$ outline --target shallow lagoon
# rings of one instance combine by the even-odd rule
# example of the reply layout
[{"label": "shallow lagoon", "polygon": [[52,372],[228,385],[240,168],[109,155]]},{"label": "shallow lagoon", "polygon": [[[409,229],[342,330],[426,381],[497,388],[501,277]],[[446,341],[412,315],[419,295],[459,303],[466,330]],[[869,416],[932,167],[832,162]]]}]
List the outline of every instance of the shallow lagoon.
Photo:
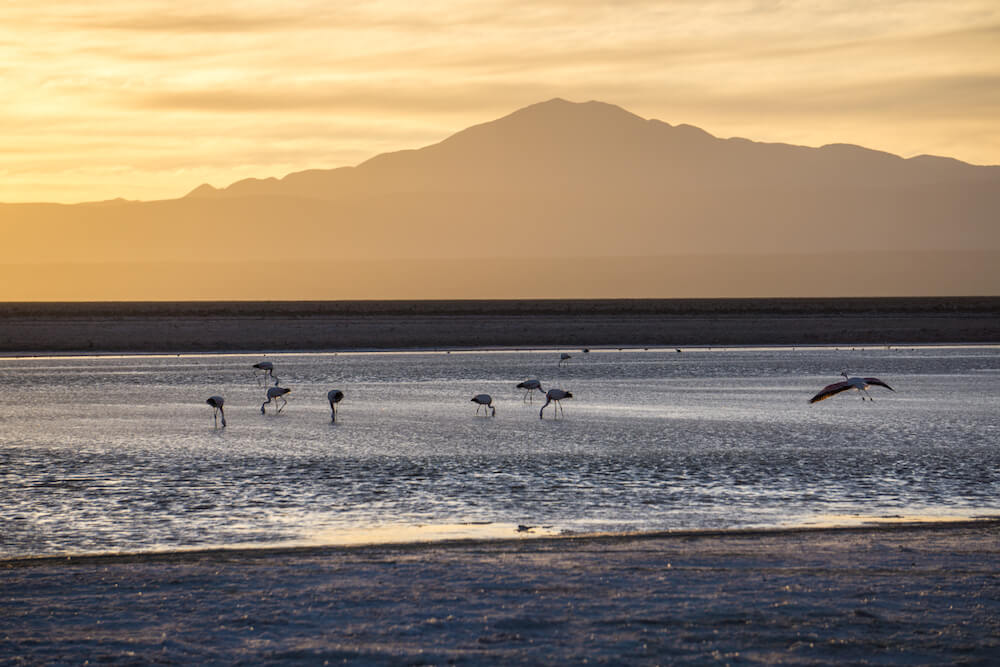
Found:
[{"label": "shallow lagoon", "polygon": [[[0,375],[7,389],[0,419],[0,504],[3,508],[0,557],[81,552],[136,551],[264,544],[324,544],[485,536],[522,536],[571,532],[707,529],[833,524],[912,517],[982,516],[1000,514],[1000,348],[990,346],[903,348],[805,348],[570,351],[574,358],[559,366],[559,351],[518,351],[10,358],[0,360]],[[873,388],[874,403],[846,393],[811,406],[807,399],[846,368],[853,374],[879,376],[898,391]],[[528,404],[514,385],[528,376],[573,392],[562,419],[538,419],[540,393]],[[260,415],[264,389],[251,374],[251,364],[266,358],[274,362],[282,385],[293,389],[281,414]],[[229,428],[215,430],[205,397],[224,394]],[[492,393],[498,416],[477,418],[473,394]],[[333,387],[346,392],[336,423],[332,425],[325,395]]]}]

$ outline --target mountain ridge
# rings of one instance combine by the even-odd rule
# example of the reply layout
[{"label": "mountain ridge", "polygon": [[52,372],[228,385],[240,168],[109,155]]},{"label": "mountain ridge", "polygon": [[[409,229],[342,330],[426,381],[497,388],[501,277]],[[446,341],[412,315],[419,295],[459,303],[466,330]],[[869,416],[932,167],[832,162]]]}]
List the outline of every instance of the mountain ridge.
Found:
[{"label": "mountain ridge", "polygon": [[[442,287],[419,274],[437,260],[509,259],[509,272],[580,258],[582,271],[561,269],[566,278],[546,277],[542,269],[538,281],[558,281],[538,290],[559,297],[558,280],[588,284],[586,267],[614,267],[611,283],[620,279],[624,298],[639,289],[647,296],[749,295],[761,272],[753,261],[743,262],[735,276],[729,256],[853,257],[857,252],[893,258],[891,280],[867,283],[868,266],[848,264],[842,272],[823,277],[843,285],[843,296],[919,295],[907,290],[945,284],[960,289],[950,274],[962,265],[955,254],[1000,251],[1000,170],[927,155],[908,158],[849,144],[831,144],[818,148],[719,138],[693,126],[647,120],[616,106],[600,102],[575,103],[559,99],[533,104],[490,122],[476,124],[426,147],[382,154],[353,166],[288,173],[283,178],[244,179],[219,190],[203,184],[183,197],[150,202],[114,201],[76,205],[0,204],[0,221],[8,224],[8,263],[74,266],[125,262],[214,265],[223,274],[227,262],[280,262],[284,272],[297,261],[310,263],[309,275],[327,283],[331,299],[348,289],[335,269],[346,262],[381,262],[379,272],[361,272],[367,281],[378,281],[386,265],[421,266],[406,294],[415,299],[422,284],[429,299]],[[661,290],[651,295],[634,276],[628,279],[629,262],[598,264],[586,258],[598,257],[709,257],[713,284],[670,285],[681,275],[642,264],[649,283]],[[970,294],[1000,293],[1000,269],[978,258],[977,275],[965,275]],[[789,296],[808,296],[805,285],[816,285],[806,259],[787,262]],[[478,297],[476,285],[501,285],[507,279],[496,262],[468,280],[470,296]],[[909,280],[899,253],[911,253],[910,271],[922,271],[921,281]],[[497,298],[531,298],[531,293],[496,294]],[[775,294],[773,276],[760,287]]]},{"label": "mountain ridge", "polygon": [[[540,149],[558,154],[575,153],[575,157],[594,157],[597,150],[608,150],[607,139],[587,152],[585,144],[573,152],[571,142],[581,136],[614,134],[613,139],[633,149],[638,145],[650,144],[636,170],[647,169],[657,154],[664,159],[679,151],[690,151],[680,157],[691,161],[707,163],[713,172],[721,165],[735,165],[737,169],[749,159],[766,155],[782,173],[823,170],[825,160],[851,160],[853,166],[871,170],[880,165],[902,166],[911,171],[904,176],[896,175],[889,179],[906,180],[916,177],[926,182],[969,177],[978,170],[990,171],[976,178],[1000,178],[1000,167],[972,165],[949,157],[924,155],[905,158],[888,152],[848,143],[831,143],[816,148],[785,143],[762,142],[740,137],[719,138],[700,128],[685,123],[674,125],[655,119],[644,119],[618,106],[596,101],[576,103],[556,98],[519,109],[496,120],[478,124],[457,132],[439,142],[422,147],[379,154],[354,166],[293,172],[282,177],[244,179],[219,189],[205,183],[185,196],[223,196],[285,193],[295,195],[328,196],[322,189],[338,192],[358,185],[357,181],[370,175],[385,178],[385,171],[406,168],[414,161],[442,156],[454,160],[453,153],[485,152],[484,159],[506,161],[511,172],[517,170],[509,153],[499,146],[504,142],[524,152],[526,145],[535,162]],[[854,176],[860,180],[887,180],[887,174],[864,174]],[[456,173],[477,167],[466,162],[447,167]],[[435,184],[424,181],[420,186],[425,190]],[[397,185],[382,191],[407,190]],[[525,188],[525,178],[516,183],[516,187]],[[757,156],[746,156],[747,150],[756,152]],[[852,175],[841,173],[841,179]]]}]

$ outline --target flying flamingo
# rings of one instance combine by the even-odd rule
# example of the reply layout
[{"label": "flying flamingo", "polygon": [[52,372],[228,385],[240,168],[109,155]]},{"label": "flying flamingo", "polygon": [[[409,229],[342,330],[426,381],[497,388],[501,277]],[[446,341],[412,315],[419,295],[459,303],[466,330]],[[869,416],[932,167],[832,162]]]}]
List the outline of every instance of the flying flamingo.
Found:
[{"label": "flying flamingo", "polygon": [[849,377],[845,370],[841,374],[846,380],[831,384],[825,387],[809,400],[809,403],[815,403],[826,399],[844,391],[853,390],[859,391],[862,395],[861,398],[863,402],[866,396],[871,401],[875,400],[869,395],[867,390],[869,386],[874,385],[884,387],[891,391],[895,391],[889,385],[877,378],[871,377]]},{"label": "flying flamingo", "polygon": [[332,422],[336,421],[337,404],[343,400],[345,394],[340,390],[333,389],[328,392],[327,397],[330,404],[332,415]]},{"label": "flying flamingo", "polygon": [[477,410],[476,414],[478,415],[481,408],[486,407],[490,408],[492,412],[491,416],[495,417],[495,406],[492,405],[493,399],[489,394],[478,394],[471,399],[471,402],[477,403]]},{"label": "flying flamingo", "polygon": [[573,393],[560,389],[552,388],[546,394],[546,401],[541,408],[539,414],[541,420],[543,417],[543,412],[546,406],[551,402],[555,403],[554,411],[558,409],[558,413],[561,413],[563,409],[560,402],[562,399],[573,398]]},{"label": "flying flamingo", "polygon": [[207,404],[213,407],[213,417],[216,428],[218,427],[218,418],[221,413],[221,419],[222,427],[226,428],[226,422],[223,407],[224,403],[224,399],[222,396],[214,395],[205,400]]},{"label": "flying flamingo", "polygon": [[563,362],[564,362],[572,358],[573,357],[569,354],[564,352],[560,354],[560,358],[559,365],[561,366]]},{"label": "flying flamingo", "polygon": [[541,385],[539,380],[532,378],[516,384],[516,388],[523,389],[525,390],[524,395],[522,400],[528,400],[530,403],[533,396],[533,391],[537,389],[539,392],[544,394],[545,392]]},{"label": "flying flamingo", "polygon": [[[279,387],[275,386],[275,387],[268,388],[266,396],[267,396],[267,400],[261,405],[261,414],[266,414],[266,405],[274,401],[276,408],[276,414],[280,412],[287,403],[287,399],[283,398],[285,394],[289,393],[292,389]],[[282,401],[282,405],[278,408],[277,404],[278,399]]]},{"label": "flying flamingo", "polygon": [[260,380],[258,377],[257,371],[263,371],[262,375],[265,377],[270,376],[274,381],[274,385],[277,387],[279,383],[279,379],[274,374],[274,366],[272,362],[268,361],[264,361],[253,364],[255,378],[258,378],[258,384],[260,384]]}]

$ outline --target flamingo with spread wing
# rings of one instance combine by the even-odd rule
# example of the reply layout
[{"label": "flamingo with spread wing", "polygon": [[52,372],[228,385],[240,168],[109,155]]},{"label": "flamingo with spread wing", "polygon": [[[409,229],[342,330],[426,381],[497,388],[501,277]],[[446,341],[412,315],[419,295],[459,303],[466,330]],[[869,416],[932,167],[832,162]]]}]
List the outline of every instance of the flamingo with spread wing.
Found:
[{"label": "flamingo with spread wing", "polygon": [[874,377],[849,377],[846,370],[841,373],[845,380],[828,385],[821,390],[809,400],[810,404],[824,400],[845,391],[855,390],[861,393],[862,402],[866,397],[871,401],[875,400],[868,393],[867,389],[871,386],[880,386],[888,389],[891,391],[896,391],[886,383],[879,379]]}]

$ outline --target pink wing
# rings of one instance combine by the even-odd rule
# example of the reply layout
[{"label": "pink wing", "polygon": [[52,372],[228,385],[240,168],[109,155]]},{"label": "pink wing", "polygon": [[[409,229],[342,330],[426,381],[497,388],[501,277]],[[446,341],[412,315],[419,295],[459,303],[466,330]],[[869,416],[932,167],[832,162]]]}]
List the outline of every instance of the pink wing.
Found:
[{"label": "pink wing", "polygon": [[809,403],[814,403],[825,399],[851,388],[851,386],[847,381],[836,382],[825,387],[810,399]]},{"label": "pink wing", "polygon": [[881,386],[890,390],[895,391],[889,385],[877,378],[872,377],[868,377],[863,379],[867,384]]}]

